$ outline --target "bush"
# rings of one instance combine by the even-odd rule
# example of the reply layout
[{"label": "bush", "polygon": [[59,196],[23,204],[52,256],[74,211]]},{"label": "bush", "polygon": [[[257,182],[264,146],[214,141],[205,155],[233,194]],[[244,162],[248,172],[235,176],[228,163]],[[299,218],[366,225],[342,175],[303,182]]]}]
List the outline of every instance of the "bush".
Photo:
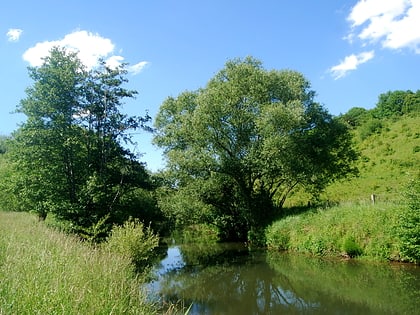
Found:
[{"label": "bush", "polygon": [[155,235],[150,227],[145,228],[143,223],[142,223],[137,219],[130,219],[121,226],[114,226],[108,239],[104,246],[110,250],[130,258],[133,263],[136,267],[138,271],[141,271],[150,265],[154,256],[154,250],[159,244],[159,237]]},{"label": "bush", "polygon": [[361,247],[357,244],[354,238],[355,237],[348,237],[344,240],[343,245],[343,249],[346,254],[350,257],[353,257],[360,256],[362,253],[363,252]]},{"label": "bush", "polygon": [[412,262],[420,263],[420,176],[410,182],[406,189],[404,196],[407,202],[407,206],[399,213],[399,224],[397,232],[400,242],[400,251],[401,259]]},{"label": "bush", "polygon": [[378,119],[372,118],[365,123],[359,128],[360,136],[361,140],[364,140],[370,136],[376,133],[380,133],[383,127],[383,123]]}]

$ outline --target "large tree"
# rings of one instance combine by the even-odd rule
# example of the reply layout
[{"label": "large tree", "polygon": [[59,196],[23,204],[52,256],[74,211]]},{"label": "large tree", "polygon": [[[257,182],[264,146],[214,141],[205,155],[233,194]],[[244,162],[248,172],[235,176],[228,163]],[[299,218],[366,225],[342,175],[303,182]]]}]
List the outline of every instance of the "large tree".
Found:
[{"label": "large tree", "polygon": [[143,128],[150,117],[129,117],[121,112],[122,101],[126,98],[133,98],[137,92],[125,89],[126,75],[125,65],[112,69],[102,62],[94,69],[88,71],[75,54],[62,48],[53,48],[40,67],[29,67],[29,74],[35,83],[26,90],[27,97],[21,101],[17,111],[26,115],[27,119],[13,135],[14,145],[11,152],[18,176],[15,176],[14,188],[21,201],[20,206],[22,210],[33,210],[43,217],[51,211],[58,217],[70,221],[76,229],[85,229],[100,222],[105,217],[112,223],[122,219],[123,203],[126,194],[139,187],[146,187],[148,176],[143,164],[137,161],[135,156],[124,148],[124,141],[131,141],[127,131],[132,129]]},{"label": "large tree", "polygon": [[[345,126],[332,116],[319,104],[314,101],[314,94],[308,81],[298,72],[287,70],[265,70],[260,61],[249,57],[243,60],[231,60],[201,90],[183,92],[177,97],[170,97],[161,106],[155,122],[157,131],[154,142],[163,148],[168,162],[168,173],[173,179],[172,186],[180,194],[193,190],[189,198],[199,200],[201,208],[191,201],[192,207],[184,206],[184,217],[200,217],[191,213],[205,208],[205,218],[218,226],[226,239],[245,239],[247,233],[262,226],[284,203],[290,192],[299,185],[314,193],[318,192],[334,180],[354,171],[352,163],[357,157],[351,146],[351,137]],[[162,202],[168,212],[180,210],[176,202],[179,198],[174,198],[174,202]]]}]

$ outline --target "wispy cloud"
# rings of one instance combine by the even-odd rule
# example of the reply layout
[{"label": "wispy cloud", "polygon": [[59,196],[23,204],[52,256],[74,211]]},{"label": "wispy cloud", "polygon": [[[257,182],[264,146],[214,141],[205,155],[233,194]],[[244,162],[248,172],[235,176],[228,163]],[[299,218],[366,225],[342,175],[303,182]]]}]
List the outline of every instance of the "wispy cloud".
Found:
[{"label": "wispy cloud", "polygon": [[149,65],[149,62],[145,61],[142,61],[129,67],[129,71],[134,75],[138,74],[139,73],[148,65]]},{"label": "wispy cloud", "polygon": [[16,42],[19,41],[21,34],[22,36],[23,30],[15,28],[10,28],[6,34],[7,38],[8,36],[8,41],[12,42]]},{"label": "wispy cloud", "polygon": [[[112,67],[116,67],[120,65],[124,62],[124,57],[113,54],[115,46],[110,39],[103,37],[98,34],[89,32],[84,30],[79,30],[66,35],[62,39],[58,40],[39,42],[34,46],[25,51],[22,58],[32,66],[41,66],[43,62],[43,58],[49,55],[50,50],[55,46],[65,47],[68,50],[77,52],[80,59],[85,66],[90,69],[96,66],[100,58],[105,59],[108,66]],[[140,71],[136,71],[129,69],[129,71],[136,74]],[[147,63],[144,60],[143,63]]]},{"label": "wispy cloud", "polygon": [[348,38],[359,38],[363,45],[373,44],[379,42],[383,48],[394,49],[402,49],[407,48],[412,50],[416,53],[420,53],[420,1],[416,0],[395,0],[391,1],[375,0],[360,0],[352,9],[347,19],[351,24],[351,31]]},{"label": "wispy cloud", "polygon": [[374,52],[373,50],[371,51],[363,52],[359,54],[355,55],[356,54],[352,54],[344,58],[345,59],[338,64],[339,65],[333,66],[330,70],[331,74],[335,80],[339,79],[347,75],[349,71],[352,71],[357,69],[359,65],[360,65],[370,60],[374,57]]},{"label": "wispy cloud", "polygon": [[347,18],[350,25],[350,30],[345,39],[352,44],[359,44],[365,49],[370,47],[371,51],[358,54],[352,54],[348,56],[339,64],[329,69],[331,74],[336,79],[342,78],[351,70],[356,70],[359,65],[368,61],[374,57],[374,49],[379,44],[379,48],[390,49],[396,51],[407,49],[412,51],[417,54],[420,54],[420,0],[395,0],[391,1],[375,0],[359,0],[351,10]]}]

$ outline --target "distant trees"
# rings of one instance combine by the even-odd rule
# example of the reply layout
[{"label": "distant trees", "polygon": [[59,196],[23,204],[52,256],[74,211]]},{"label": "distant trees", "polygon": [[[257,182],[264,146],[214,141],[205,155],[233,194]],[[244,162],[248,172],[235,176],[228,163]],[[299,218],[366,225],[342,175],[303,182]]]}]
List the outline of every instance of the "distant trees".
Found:
[{"label": "distant trees", "polygon": [[395,118],[402,115],[413,114],[415,115],[420,113],[420,90],[413,92],[409,90],[405,91],[398,90],[394,91],[389,91],[378,96],[378,101],[376,105],[373,109],[369,110],[359,107],[352,107],[347,113],[340,115],[339,119],[352,128],[358,128],[361,139],[365,139],[373,134],[381,132],[383,125],[383,120],[389,118]]},{"label": "distant trees", "polygon": [[369,111],[364,108],[358,107],[353,107],[346,113],[340,116],[341,120],[346,123],[353,128],[359,126],[369,118]]},{"label": "distant trees", "polygon": [[415,93],[409,90],[405,91],[397,90],[395,91],[389,91],[385,93],[379,95],[378,101],[375,108],[373,112],[374,116],[378,118],[382,118],[406,114],[412,112],[420,112],[420,89]]},{"label": "distant trees", "polygon": [[228,61],[226,66],[212,78],[204,88],[192,92],[188,91],[167,99],[161,106],[155,122],[156,130],[155,143],[164,149],[168,164],[167,178],[172,178],[171,187],[177,193],[168,195],[160,203],[166,212],[183,221],[195,219],[204,220],[218,226],[224,239],[245,239],[265,224],[283,204],[291,191],[299,185],[316,194],[329,183],[356,170],[352,163],[357,157],[351,146],[351,137],[345,125],[333,117],[319,104],[314,101],[314,94],[308,81],[298,72],[286,70],[265,70],[260,62],[252,58]]},{"label": "distant trees", "polygon": [[17,111],[26,115],[27,119],[13,135],[13,143],[11,154],[16,174],[13,181],[14,191],[19,197],[21,210],[34,210],[42,219],[49,213],[54,213],[58,218],[70,221],[75,230],[85,230],[107,217],[106,223],[123,221],[130,215],[141,216],[141,213],[126,213],[127,206],[125,202],[133,202],[131,197],[136,190],[150,188],[149,176],[144,167],[133,154],[123,147],[123,143],[131,140],[127,131],[139,128],[147,129],[146,124],[151,118],[147,115],[143,117],[128,117],[120,112],[123,98],[133,98],[138,92],[125,89],[122,85],[127,81],[124,65],[114,69],[109,67],[103,62],[95,69],[87,71],[76,55],[61,48],[53,48],[49,56],[45,58],[42,66],[29,69],[29,74],[35,83],[26,90],[27,97],[21,101]]}]

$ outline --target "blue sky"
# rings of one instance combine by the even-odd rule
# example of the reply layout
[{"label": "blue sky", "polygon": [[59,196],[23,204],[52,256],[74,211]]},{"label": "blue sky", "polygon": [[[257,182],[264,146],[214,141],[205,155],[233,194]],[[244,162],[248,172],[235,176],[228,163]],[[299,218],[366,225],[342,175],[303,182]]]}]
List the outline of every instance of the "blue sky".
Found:
[{"label": "blue sky", "polygon": [[[130,66],[128,87],[140,91],[137,100],[126,102],[123,110],[130,115],[143,115],[147,109],[153,118],[167,96],[176,96],[183,91],[203,87],[210,78],[223,67],[227,60],[252,56],[262,61],[265,69],[294,69],[304,74],[317,94],[317,99],[334,115],[347,112],[351,108],[357,106],[369,109],[375,106],[379,94],[398,89],[415,91],[420,89],[420,0],[285,0],[281,1],[219,0],[204,1],[182,0],[175,1],[165,0],[148,1],[134,0],[105,1],[93,0],[57,1],[53,0],[5,0],[0,2],[0,84],[1,88],[0,113],[0,134],[9,135],[26,117],[11,113],[25,96],[25,89],[32,84],[28,76],[27,65],[36,66],[52,46],[61,45],[79,51],[79,56],[87,66],[94,66],[98,56],[105,58],[111,63],[128,62]],[[151,136],[144,132],[134,136],[139,145],[133,150],[144,153],[143,159],[153,171],[163,166],[160,151],[151,145]]]}]

